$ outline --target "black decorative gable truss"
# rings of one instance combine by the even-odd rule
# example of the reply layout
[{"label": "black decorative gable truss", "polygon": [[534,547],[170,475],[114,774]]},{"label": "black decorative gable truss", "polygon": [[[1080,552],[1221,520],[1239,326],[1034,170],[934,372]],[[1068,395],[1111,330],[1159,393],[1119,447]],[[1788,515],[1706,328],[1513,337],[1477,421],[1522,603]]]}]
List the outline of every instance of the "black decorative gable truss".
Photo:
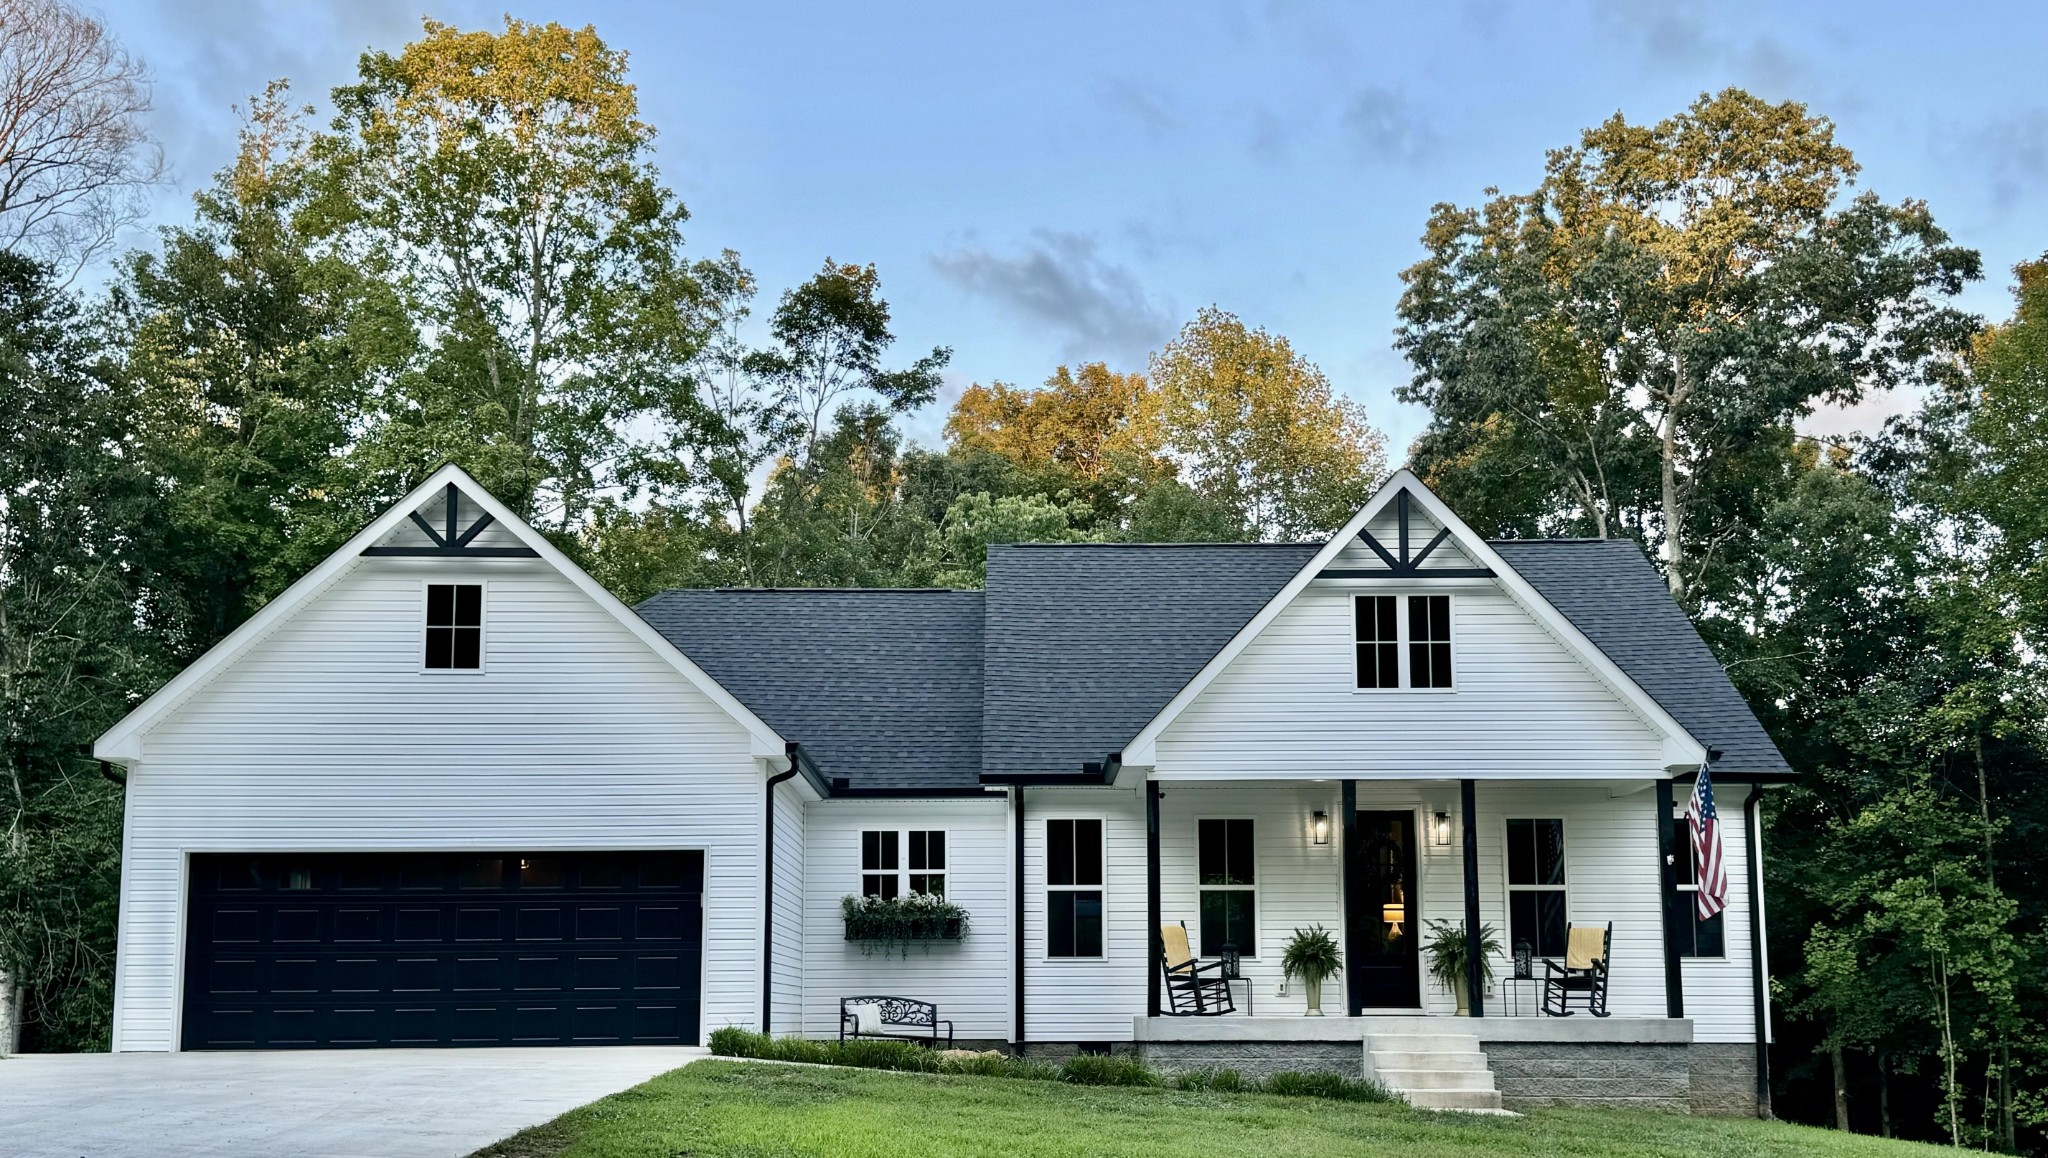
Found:
[{"label": "black decorative gable truss", "polygon": [[1419,577],[1438,578],[1490,578],[1496,574],[1490,567],[1442,567],[1423,570],[1422,564],[1451,534],[1449,527],[1443,527],[1418,551],[1411,549],[1411,494],[1404,485],[1395,495],[1398,536],[1397,551],[1389,551],[1369,530],[1361,529],[1358,537],[1386,564],[1386,569],[1326,568],[1318,573],[1318,578],[1339,579],[1410,579]]},{"label": "black decorative gable truss", "polygon": [[430,538],[431,546],[373,545],[363,549],[362,554],[368,556],[437,557],[452,556],[468,558],[539,558],[538,551],[526,546],[484,547],[472,545],[477,536],[496,520],[488,513],[480,513],[476,521],[467,528],[458,530],[458,488],[451,482],[446,486],[445,529],[438,530],[415,510],[408,517]]}]

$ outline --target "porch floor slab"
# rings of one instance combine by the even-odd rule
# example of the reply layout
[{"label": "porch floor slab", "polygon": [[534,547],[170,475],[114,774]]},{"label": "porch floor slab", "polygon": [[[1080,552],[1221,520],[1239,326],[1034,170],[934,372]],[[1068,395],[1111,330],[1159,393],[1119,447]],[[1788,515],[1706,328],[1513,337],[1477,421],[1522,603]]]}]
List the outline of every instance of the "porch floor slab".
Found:
[{"label": "porch floor slab", "polygon": [[1304,1016],[1135,1017],[1134,1036],[1138,1042],[1200,1042],[1361,1041],[1375,1034],[1399,1035],[1453,1032],[1477,1036],[1481,1042],[1538,1042],[1688,1044],[1694,1039],[1691,1019],[1571,1016],[1566,1018],[1544,1017],[1464,1018],[1394,1014],[1386,1015],[1308,1017]]}]

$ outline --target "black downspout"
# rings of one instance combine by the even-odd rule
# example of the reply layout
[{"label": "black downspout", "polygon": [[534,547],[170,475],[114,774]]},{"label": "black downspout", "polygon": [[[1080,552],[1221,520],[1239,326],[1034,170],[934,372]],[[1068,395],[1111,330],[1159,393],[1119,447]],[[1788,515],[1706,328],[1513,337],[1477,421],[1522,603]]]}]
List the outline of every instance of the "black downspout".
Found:
[{"label": "black downspout", "polygon": [[1667,999],[1667,1017],[1682,1018],[1684,1013],[1682,966],[1671,927],[1674,905],[1675,873],[1671,835],[1673,800],[1673,785],[1670,779],[1659,779],[1656,783],[1655,800],[1659,862],[1659,888],[1660,918],[1663,934],[1665,983]]},{"label": "black downspout", "polygon": [[773,990],[775,859],[775,790],[777,786],[797,775],[797,754],[792,750],[790,770],[772,776],[766,781],[764,822],[764,926],[761,1033],[773,1036],[772,1019]]},{"label": "black downspout", "polygon": [[1752,960],[1756,1066],[1757,1118],[1768,1120],[1772,1117],[1767,994],[1768,981],[1764,946],[1760,806],[1764,793],[1763,785],[1755,785],[1744,805],[1746,850],[1748,854],[1748,886],[1750,909],[1750,933]]},{"label": "black downspout", "polygon": [[1013,1043],[1020,1054],[1025,1044],[1025,1020],[1026,1016],[1024,931],[1025,925],[1025,826],[1023,786],[1019,785],[1012,789],[1014,825],[1013,848],[1013,875],[1014,891],[1012,937],[1013,945],[1013,994],[1014,1016]]},{"label": "black downspout", "polygon": [[1345,961],[1347,966],[1345,992],[1349,1016],[1356,1017],[1362,1015],[1362,988],[1359,981],[1359,962],[1364,954],[1365,934],[1361,921],[1354,918],[1353,904],[1363,893],[1358,877],[1359,867],[1357,827],[1357,781],[1348,779],[1341,783],[1341,891],[1345,936]]},{"label": "black downspout", "polygon": [[1472,1018],[1484,1017],[1483,1000],[1484,989],[1481,944],[1477,841],[1476,798],[1475,780],[1467,778],[1460,782],[1461,808],[1463,815],[1463,862],[1467,964],[1466,973],[1469,1013]]},{"label": "black downspout", "polygon": [[1149,938],[1152,958],[1147,967],[1148,987],[1148,1017],[1157,1018],[1161,1016],[1161,979],[1159,962],[1163,961],[1163,944],[1160,931],[1162,912],[1160,872],[1160,795],[1157,782],[1147,779],[1146,784],[1147,834],[1147,895]]}]

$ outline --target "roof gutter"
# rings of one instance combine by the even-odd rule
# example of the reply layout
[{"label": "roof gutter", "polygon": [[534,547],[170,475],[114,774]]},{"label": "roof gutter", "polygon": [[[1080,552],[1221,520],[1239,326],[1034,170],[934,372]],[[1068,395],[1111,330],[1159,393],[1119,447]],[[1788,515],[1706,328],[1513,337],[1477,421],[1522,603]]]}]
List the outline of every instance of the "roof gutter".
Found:
[{"label": "roof gutter", "polygon": [[1103,761],[1083,762],[1081,773],[983,773],[980,777],[981,784],[1025,787],[1066,786],[1084,787],[1099,786],[1113,783],[1122,766],[1122,752],[1110,753]]},{"label": "roof gutter", "polygon": [[772,776],[766,781],[764,797],[764,890],[762,910],[764,915],[762,966],[761,1033],[772,1036],[773,974],[775,939],[774,912],[775,888],[775,791],[778,786],[798,775],[801,763],[799,746],[793,742],[788,744],[792,765],[786,770]]}]

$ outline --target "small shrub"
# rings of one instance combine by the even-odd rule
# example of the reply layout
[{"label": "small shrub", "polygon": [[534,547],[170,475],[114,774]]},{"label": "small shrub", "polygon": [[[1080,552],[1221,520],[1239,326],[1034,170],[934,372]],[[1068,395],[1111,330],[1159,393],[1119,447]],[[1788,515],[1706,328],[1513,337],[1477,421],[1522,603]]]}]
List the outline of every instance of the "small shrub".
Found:
[{"label": "small shrub", "polygon": [[773,1046],[774,1042],[770,1037],[741,1028],[729,1026],[712,1031],[709,1040],[709,1046],[714,1055],[743,1058],[753,1058],[766,1056],[763,1051]]},{"label": "small shrub", "polygon": [[827,1063],[885,1070],[935,1072],[939,1071],[941,1060],[934,1051],[911,1042],[878,1040],[851,1040],[843,1042],[820,1042],[811,1044],[833,1047],[829,1052],[836,1054]]},{"label": "small shrub", "polygon": [[1263,1092],[1285,1096],[1314,1097],[1353,1102],[1390,1102],[1395,1100],[1393,1095],[1377,1083],[1326,1072],[1290,1072],[1275,1073],[1263,1083]]},{"label": "small shrub", "polygon": [[1220,1070],[1204,1070],[1185,1072],[1178,1075],[1175,1080],[1176,1087],[1183,1090],[1233,1093],[1245,1091],[1252,1088],[1237,1070],[1224,1069]]},{"label": "small shrub", "polygon": [[1159,1075],[1133,1058],[1082,1054],[1068,1059],[1058,1072],[1060,1080],[1074,1084],[1105,1086],[1155,1087],[1164,1084]]}]

